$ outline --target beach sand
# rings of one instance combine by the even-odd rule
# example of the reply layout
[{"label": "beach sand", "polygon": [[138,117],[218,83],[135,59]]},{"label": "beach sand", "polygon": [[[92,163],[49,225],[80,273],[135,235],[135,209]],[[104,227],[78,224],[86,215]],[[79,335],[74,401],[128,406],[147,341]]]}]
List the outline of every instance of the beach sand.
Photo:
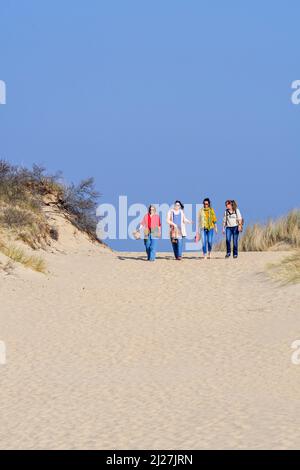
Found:
[{"label": "beach sand", "polygon": [[56,249],[43,255],[49,267],[49,274],[43,275],[18,266],[12,274],[0,273],[0,340],[5,341],[7,352],[7,364],[0,366],[0,449],[225,449],[300,448],[300,367],[291,363],[291,343],[300,337],[300,286],[281,287],[269,280],[265,272],[266,262],[279,260],[284,253],[241,253],[238,260],[225,260],[223,253],[214,253],[214,259],[202,261],[197,253],[187,254],[182,262],[174,261],[170,253],[159,253],[156,263],[146,263],[144,253],[113,253],[99,245],[74,243],[68,251]]}]

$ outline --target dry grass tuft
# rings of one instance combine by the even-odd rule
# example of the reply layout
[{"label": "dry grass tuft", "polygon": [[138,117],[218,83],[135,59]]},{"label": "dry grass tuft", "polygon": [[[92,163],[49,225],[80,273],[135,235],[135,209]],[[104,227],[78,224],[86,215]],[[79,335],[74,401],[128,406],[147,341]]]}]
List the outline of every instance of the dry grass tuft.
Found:
[{"label": "dry grass tuft", "polygon": [[300,250],[283,259],[280,263],[270,263],[268,266],[269,272],[272,278],[278,281],[283,284],[295,284],[300,282]]},{"label": "dry grass tuft", "polygon": [[45,273],[46,271],[46,266],[45,262],[41,257],[33,255],[27,255],[22,248],[16,246],[11,244],[7,245],[0,241],[0,251],[6,256],[12,260],[16,262],[20,263],[24,266],[38,272]]},{"label": "dry grass tuft", "polygon": [[300,248],[300,210],[294,210],[285,216],[277,220],[270,220],[266,225],[256,224],[247,228],[241,239],[240,247],[242,251],[265,251],[278,245],[286,245],[291,247]]},{"label": "dry grass tuft", "polygon": [[[287,214],[287,215],[276,220],[271,220],[264,224],[255,224],[246,228],[246,229],[240,238],[239,247],[240,251],[266,251],[272,249],[280,249],[285,250],[293,248],[300,248],[300,209],[296,209]],[[215,248],[221,250],[225,249],[225,242],[224,240]]]}]

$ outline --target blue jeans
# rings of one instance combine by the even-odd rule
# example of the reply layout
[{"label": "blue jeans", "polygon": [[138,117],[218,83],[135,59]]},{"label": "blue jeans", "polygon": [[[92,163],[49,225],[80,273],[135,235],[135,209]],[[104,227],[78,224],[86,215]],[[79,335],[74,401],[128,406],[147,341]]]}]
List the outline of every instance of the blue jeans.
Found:
[{"label": "blue jeans", "polygon": [[172,241],[172,245],[174,253],[175,258],[177,259],[182,257],[183,247],[183,238],[178,238],[176,243],[173,243]]},{"label": "blue jeans", "polygon": [[238,256],[238,239],[239,235],[238,226],[234,227],[226,227],[226,242],[227,254],[230,255],[231,253],[231,241],[233,237],[233,254],[234,256]]},{"label": "blue jeans", "polygon": [[208,251],[210,253],[212,250],[212,245],[213,239],[214,229],[206,230],[208,229],[203,229],[202,232],[202,246],[203,254],[206,255]]},{"label": "blue jeans", "polygon": [[150,234],[144,241],[145,246],[146,250],[147,256],[148,261],[154,261],[156,256],[157,242],[158,239]]}]

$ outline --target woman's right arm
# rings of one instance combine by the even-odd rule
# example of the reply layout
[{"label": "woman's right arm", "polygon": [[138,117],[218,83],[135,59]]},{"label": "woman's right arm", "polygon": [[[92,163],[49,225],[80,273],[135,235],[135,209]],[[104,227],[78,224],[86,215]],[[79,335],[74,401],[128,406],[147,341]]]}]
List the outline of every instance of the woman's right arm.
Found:
[{"label": "woman's right arm", "polygon": [[202,213],[201,208],[198,213],[198,231],[199,235],[201,233],[202,223]]},{"label": "woman's right arm", "polygon": [[226,224],[226,211],[225,211],[222,224],[222,229],[223,233],[225,232]]},{"label": "woman's right arm", "polygon": [[141,222],[138,224],[137,229],[138,231],[142,230],[145,226],[145,216],[144,216]]},{"label": "woman's right arm", "polygon": [[171,211],[169,211],[167,215],[167,223],[171,226],[176,227],[176,225],[171,219]]}]

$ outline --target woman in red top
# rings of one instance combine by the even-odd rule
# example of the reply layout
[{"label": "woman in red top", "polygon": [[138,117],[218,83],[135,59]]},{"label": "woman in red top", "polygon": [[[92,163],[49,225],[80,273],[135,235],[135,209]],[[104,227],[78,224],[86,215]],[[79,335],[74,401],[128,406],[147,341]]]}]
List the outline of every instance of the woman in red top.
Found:
[{"label": "woman in red top", "polygon": [[156,209],[154,205],[150,205],[147,213],[140,224],[139,229],[140,231],[143,227],[144,233],[144,242],[146,250],[147,256],[148,261],[155,261],[157,245],[157,241],[161,236],[161,223],[160,218],[158,214],[156,214]]}]

